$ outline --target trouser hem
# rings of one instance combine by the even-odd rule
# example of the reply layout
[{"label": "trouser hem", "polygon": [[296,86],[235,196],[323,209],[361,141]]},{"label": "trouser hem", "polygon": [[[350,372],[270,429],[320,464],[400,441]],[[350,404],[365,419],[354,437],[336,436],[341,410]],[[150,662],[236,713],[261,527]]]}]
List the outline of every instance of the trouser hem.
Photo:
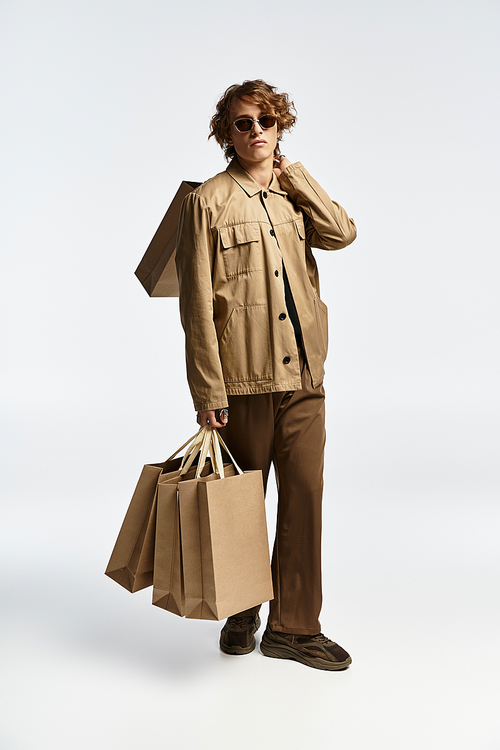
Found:
[{"label": "trouser hem", "polygon": [[275,632],[287,634],[300,635],[317,635],[321,629],[318,624],[318,627],[313,629],[297,628],[287,628],[284,626],[274,625],[268,621],[267,625],[269,629]]}]

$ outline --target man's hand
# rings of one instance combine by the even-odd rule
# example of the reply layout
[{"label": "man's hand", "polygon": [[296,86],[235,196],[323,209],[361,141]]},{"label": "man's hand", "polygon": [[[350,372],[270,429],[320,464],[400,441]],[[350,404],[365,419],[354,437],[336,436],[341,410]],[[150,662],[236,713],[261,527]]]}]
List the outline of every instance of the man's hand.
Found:
[{"label": "man's hand", "polygon": [[281,158],[275,159],[273,162],[273,172],[278,178],[280,175],[292,162],[284,156],[281,156]]},{"label": "man's hand", "polygon": [[228,418],[226,414],[222,413],[221,417],[221,421],[217,421],[216,416],[215,410],[209,410],[207,411],[201,411],[197,412],[197,422],[200,426],[204,426],[208,424],[212,427],[221,428],[225,426],[228,422]]}]

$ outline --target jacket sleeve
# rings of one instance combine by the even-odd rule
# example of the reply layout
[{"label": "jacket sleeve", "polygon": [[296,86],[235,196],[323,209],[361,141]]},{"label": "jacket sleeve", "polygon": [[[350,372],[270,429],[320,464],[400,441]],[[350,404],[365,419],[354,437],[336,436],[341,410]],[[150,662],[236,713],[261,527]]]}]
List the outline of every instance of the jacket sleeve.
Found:
[{"label": "jacket sleeve", "polygon": [[218,341],[213,318],[213,299],[212,272],[214,257],[214,241],[210,224],[210,213],[202,197],[195,193],[190,193],[183,201],[177,234],[176,253],[176,264],[179,287],[179,297],[181,322],[185,332],[187,377],[195,409],[199,411],[221,408],[228,405],[219,353]]},{"label": "jacket sleeve", "polygon": [[349,218],[345,210],[338,204],[330,199],[322,187],[314,180],[301,163],[297,162],[288,166],[279,177],[280,185],[288,194],[293,203],[302,210],[306,217],[305,223],[307,240],[310,246],[326,250],[334,250],[343,248],[355,240],[357,232],[353,220]]}]

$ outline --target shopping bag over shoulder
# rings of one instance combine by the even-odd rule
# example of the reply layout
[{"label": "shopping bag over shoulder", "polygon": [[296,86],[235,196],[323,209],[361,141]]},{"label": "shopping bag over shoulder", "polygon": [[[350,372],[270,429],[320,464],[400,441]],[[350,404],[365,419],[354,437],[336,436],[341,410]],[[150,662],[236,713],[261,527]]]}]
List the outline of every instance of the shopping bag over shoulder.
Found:
[{"label": "shopping bag over shoulder", "polygon": [[[144,466],[113,549],[105,574],[132,593],[152,585],[153,579],[154,549],[155,540],[157,489],[159,480],[178,476],[183,465],[189,468],[199,450],[199,439],[198,435],[190,439],[165,462]],[[176,455],[189,445],[184,458],[175,458]]]},{"label": "shopping bag over shoulder", "polygon": [[183,181],[180,186],[141,261],[135,272],[136,275],[150,296],[155,297],[175,297],[179,295],[175,263],[176,241],[177,230],[183,198],[202,183],[197,182]]}]

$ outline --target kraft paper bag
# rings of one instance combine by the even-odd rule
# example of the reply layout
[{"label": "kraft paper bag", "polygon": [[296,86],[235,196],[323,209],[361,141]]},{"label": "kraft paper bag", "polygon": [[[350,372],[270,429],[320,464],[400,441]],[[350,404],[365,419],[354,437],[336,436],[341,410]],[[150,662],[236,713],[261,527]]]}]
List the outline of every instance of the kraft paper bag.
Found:
[{"label": "kraft paper bag", "polygon": [[[200,450],[201,439],[199,433],[188,441],[163,463],[149,464],[144,466],[124,519],[110,558],[105,574],[132,593],[152,585],[153,581],[154,549],[155,540],[157,489],[160,478],[165,479],[178,476],[183,467],[188,469]],[[183,459],[174,457],[189,445]]]},{"label": "kraft paper bag", "polygon": [[[179,473],[161,479],[158,485],[156,513],[156,529],[155,536],[152,603],[177,615],[184,616],[185,610],[183,564],[181,552],[179,507],[178,498],[178,485],[192,479],[197,469],[193,468],[183,475]],[[207,460],[201,472],[202,477],[210,473],[210,465]]]},{"label": "kraft paper bag", "polygon": [[[144,466],[123,522],[111,555],[105,574],[132,593],[152,585],[156,518],[156,508],[158,480],[164,471],[164,464],[152,464]],[[166,463],[170,464],[169,468],[179,470],[181,458]]]},{"label": "kraft paper bag", "polygon": [[[195,619],[219,620],[271,599],[273,594],[262,477],[261,471],[242,472],[234,461],[217,430],[205,426],[199,431],[204,433],[200,464],[209,452],[215,472],[204,477],[198,467],[193,480],[186,476],[175,482],[165,481],[159,485],[158,494],[153,599],[153,603],[179,615]],[[229,465],[222,463],[221,444],[233,462]]]},{"label": "kraft paper bag", "polygon": [[183,181],[180,186],[141,261],[135,272],[137,277],[151,297],[175,297],[179,295],[178,285],[175,264],[176,240],[177,230],[182,202],[185,196],[191,192],[202,183],[187,181]]},{"label": "kraft paper bag", "polygon": [[[157,518],[152,604],[183,617],[186,613],[186,604],[189,612],[193,608],[189,596],[186,603],[185,592],[185,584],[189,585],[194,576],[197,582],[201,572],[199,561],[199,554],[195,554],[195,564],[191,558],[184,560],[181,548],[181,513],[179,503],[179,495],[183,496],[183,533],[192,532],[197,524],[197,482],[189,481],[193,476],[186,475],[159,485],[158,490]],[[220,478],[218,474],[203,475],[208,467],[208,462],[198,481],[210,481]],[[224,466],[226,475],[232,475],[236,473],[232,463]],[[203,586],[200,579],[199,586]]]},{"label": "kraft paper bag", "polygon": [[[185,616],[191,619],[220,620],[272,599],[273,594],[262,476],[261,471],[251,471],[209,481],[191,480],[179,485],[179,499],[185,596]],[[195,502],[193,488],[197,496],[197,508]]]},{"label": "kraft paper bag", "polygon": [[184,591],[181,552],[180,547],[180,528],[178,508],[178,492],[176,484],[163,483],[159,489],[160,501],[157,506],[157,515],[152,603],[157,606],[182,617],[184,613]]}]

